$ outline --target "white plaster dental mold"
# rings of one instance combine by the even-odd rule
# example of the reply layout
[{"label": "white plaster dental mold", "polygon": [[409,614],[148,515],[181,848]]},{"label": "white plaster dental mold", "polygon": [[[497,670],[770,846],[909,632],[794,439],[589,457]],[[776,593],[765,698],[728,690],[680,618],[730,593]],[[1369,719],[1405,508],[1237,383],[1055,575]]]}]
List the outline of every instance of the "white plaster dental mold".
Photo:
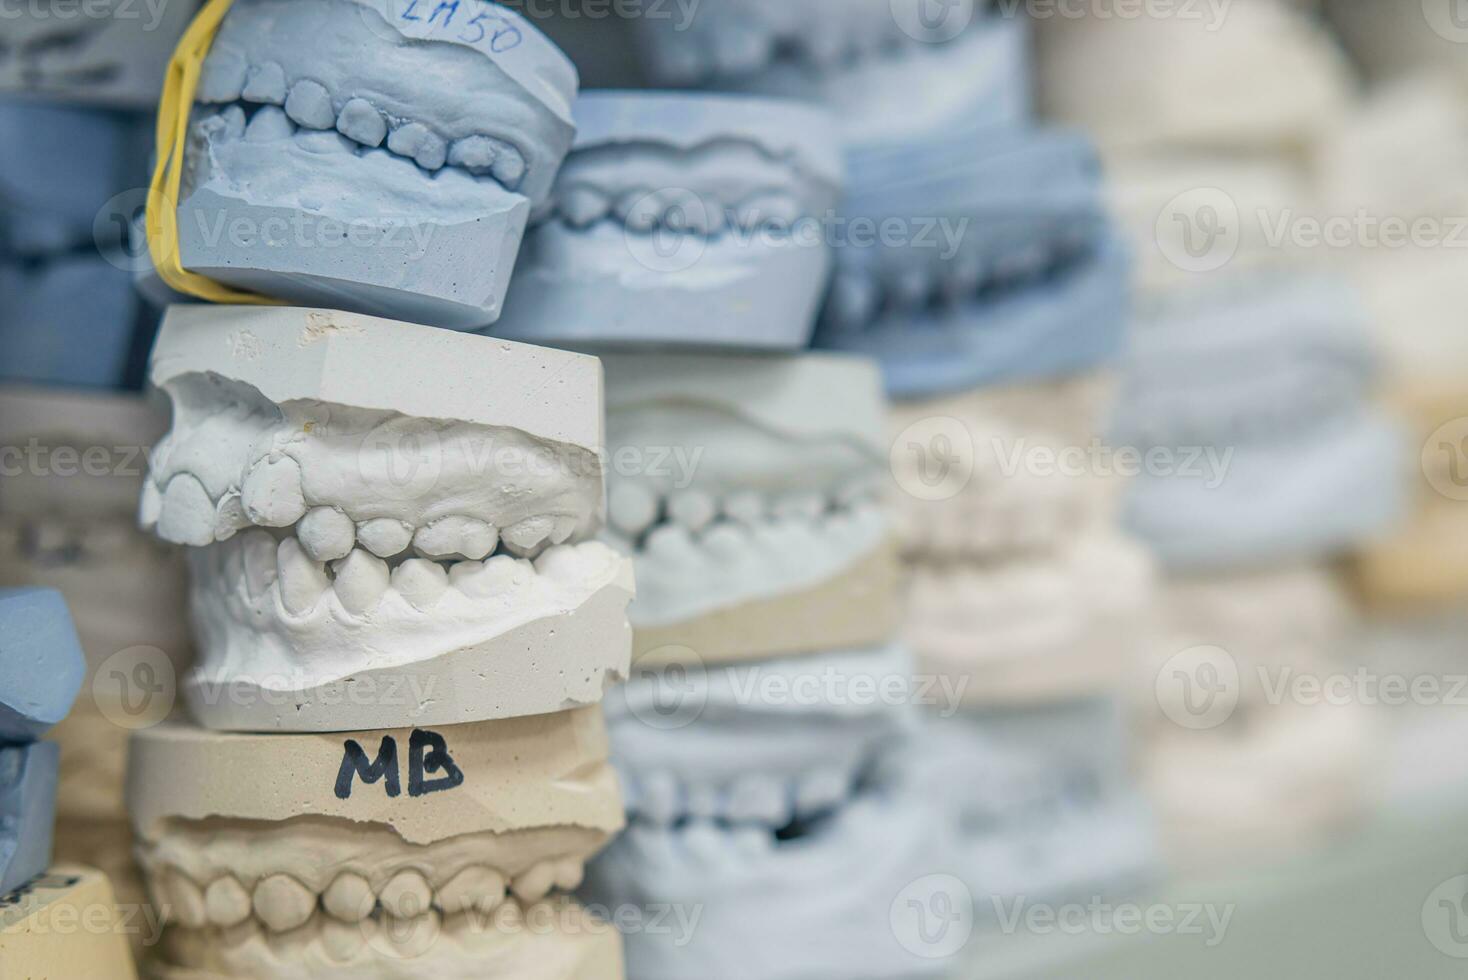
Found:
[{"label": "white plaster dental mold", "polygon": [[[337,735],[248,735],[215,733],[173,721],[135,735],[129,792],[140,857],[157,906],[171,910],[164,976],[199,977],[374,978],[528,976],[553,980],[620,976],[618,937],[558,897],[581,883],[583,863],[622,827],[622,813],[599,708],[539,717],[428,729],[400,729]],[[526,929],[525,919],[551,911],[555,927]]]},{"label": "white plaster dental mold", "polygon": [[892,0],[725,0],[695,7],[685,19],[639,17],[635,23],[648,71],[663,84],[761,93],[824,103],[838,113],[845,143],[907,142],[946,128],[1014,124],[1029,114],[1028,17],[986,16],[987,3],[967,4],[943,12],[940,24],[907,23]]},{"label": "white plaster dental mold", "polygon": [[600,525],[602,506],[600,367],[595,358],[346,313],[298,309],[184,306],[170,309],[154,352],[152,379],[174,402],[173,428],[154,451],[141,505],[141,522],[167,540],[191,546],[193,614],[201,661],[184,688],[200,722],[220,729],[314,731],[465,722],[557,711],[599,701],[605,686],[625,676],[631,639],[624,611],[633,593],[630,562],[588,538]]},{"label": "white plaster dental mold", "polygon": [[[666,826],[691,818],[780,829],[795,821],[814,820],[851,800],[883,747],[909,733],[913,719],[908,707],[922,696],[940,702],[942,691],[921,688],[908,653],[899,645],[860,650],[823,652],[760,662],[715,665],[668,674],[663,667],[636,666],[632,681],[609,694],[606,706],[610,739],[632,819]],[[685,696],[675,703],[668,700],[669,684],[675,675]]]},{"label": "white plaster dental mold", "polygon": [[648,343],[799,350],[808,342],[831,263],[823,224],[839,198],[843,168],[833,119],[821,110],[790,101],[707,94],[600,92],[583,95],[575,107],[578,136],[551,194],[551,209],[529,234],[501,317],[492,334],[540,342]]},{"label": "white plaster dental mold", "polygon": [[821,354],[744,356],[711,353],[699,355],[606,355],[610,527],[603,539],[635,558],[640,596],[629,612],[636,634],[636,656],[661,656],[666,649],[691,648],[705,662],[881,644],[890,638],[898,616],[893,551],[886,513],[878,498],[886,472],[885,403],[875,366],[861,358]]},{"label": "white plaster dental mold", "polygon": [[134,3],[127,0],[100,0],[81,9],[62,0],[40,0],[7,10],[5,34],[0,49],[0,93],[37,96],[63,101],[122,109],[151,110],[156,106],[165,68],[177,42],[199,5],[197,0],[149,4]]},{"label": "white plaster dental mold", "polygon": [[530,210],[544,203],[574,134],[570,108],[579,86],[574,66],[526,18],[499,5],[399,3],[389,0],[236,0],[208,54],[199,88],[179,210],[180,244],[184,267],[227,284],[297,303],[344,308],[458,329],[481,328],[497,319]]}]

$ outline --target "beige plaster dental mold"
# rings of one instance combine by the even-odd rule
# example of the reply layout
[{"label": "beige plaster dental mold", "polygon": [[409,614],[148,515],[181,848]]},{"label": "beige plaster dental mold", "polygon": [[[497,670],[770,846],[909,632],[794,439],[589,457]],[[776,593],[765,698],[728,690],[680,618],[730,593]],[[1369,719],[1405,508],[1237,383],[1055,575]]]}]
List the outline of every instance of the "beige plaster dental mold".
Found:
[{"label": "beige plaster dental mold", "polygon": [[164,977],[400,978],[421,977],[620,977],[618,936],[554,895],[579,886],[584,863],[622,827],[623,813],[599,706],[551,715],[451,726],[322,735],[252,735],[212,732],[178,721],[135,734],[129,789],[139,856],[157,905],[170,909]]},{"label": "beige plaster dental mold", "polygon": [[624,611],[633,594],[631,564],[589,537],[599,528],[603,510],[601,370],[592,357],[341,312],[291,308],[175,307],[168,312],[154,351],[150,377],[173,401],[173,428],[154,451],[142,497],[140,522],[166,540],[190,546],[192,609],[201,662],[183,687],[198,720],[211,728],[264,731],[358,730],[404,724],[451,724],[553,712],[598,702],[606,685],[626,676],[631,638]]},{"label": "beige plaster dental mold", "polygon": [[129,927],[116,916],[113,892],[105,876],[95,870],[78,866],[61,865],[0,901],[0,977],[23,979],[97,978],[101,980],[135,980],[137,976],[124,931]]},{"label": "beige plaster dental mold", "polygon": [[608,543],[635,557],[639,594],[630,610],[639,658],[669,646],[689,648],[705,661],[760,657],[840,646],[872,646],[887,642],[898,619],[893,555],[887,517],[879,498],[886,471],[885,400],[875,365],[857,357],[817,354],[749,356],[695,354],[606,355],[609,488]]}]

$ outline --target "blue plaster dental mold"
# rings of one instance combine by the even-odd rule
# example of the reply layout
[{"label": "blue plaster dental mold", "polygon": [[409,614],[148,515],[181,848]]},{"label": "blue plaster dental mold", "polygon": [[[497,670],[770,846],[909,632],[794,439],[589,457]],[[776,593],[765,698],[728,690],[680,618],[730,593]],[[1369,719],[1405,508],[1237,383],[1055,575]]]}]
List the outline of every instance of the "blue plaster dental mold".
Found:
[{"label": "blue plaster dental mold", "polygon": [[490,333],[529,342],[635,344],[800,349],[808,342],[831,265],[825,226],[840,193],[843,168],[833,119],[821,110],[782,100],[695,94],[601,92],[584,95],[576,105],[577,139],[553,191],[550,210],[529,235],[501,319]]},{"label": "blue plaster dental mold", "polygon": [[69,611],[60,593],[51,589],[24,588],[0,590],[0,744],[30,742],[40,737],[68,714],[79,692],[87,666]]},{"label": "blue plaster dental mold", "polygon": [[53,742],[41,742],[23,746],[0,747],[0,899],[45,872],[51,863],[59,752],[59,746]]}]

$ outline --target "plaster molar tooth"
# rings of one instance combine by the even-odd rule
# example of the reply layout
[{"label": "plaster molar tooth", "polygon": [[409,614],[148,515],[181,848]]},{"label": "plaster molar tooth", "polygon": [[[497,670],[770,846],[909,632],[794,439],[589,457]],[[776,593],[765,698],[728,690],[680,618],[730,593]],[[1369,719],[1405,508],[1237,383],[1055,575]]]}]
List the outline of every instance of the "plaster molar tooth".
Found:
[{"label": "plaster molar tooth", "polygon": [[322,895],[323,908],[330,916],[344,923],[356,923],[368,918],[372,913],[376,904],[376,899],[368,880],[350,871],[339,873]]},{"label": "plaster molar tooth", "polygon": [[323,130],[309,130],[302,128],[294,136],[295,143],[307,152],[324,155],[337,154],[355,154],[357,145],[338,132]]},{"label": "plaster molar tooth", "polygon": [[442,598],[448,587],[448,574],[441,565],[425,559],[415,558],[404,562],[391,572],[391,586],[418,610],[423,611],[430,609]]},{"label": "plaster molar tooth", "polygon": [[579,551],[576,546],[561,544],[548,549],[532,563],[538,573],[561,585],[572,586],[580,580],[585,570],[585,566],[582,560],[589,552]]},{"label": "plaster molar tooth", "polygon": [[523,902],[534,903],[544,899],[555,886],[557,873],[556,863],[549,861],[541,861],[514,879],[511,888],[515,896]]},{"label": "plaster molar tooth", "polygon": [[244,101],[277,106],[284,105],[287,95],[287,84],[284,69],[278,62],[267,62],[250,68],[242,93]]},{"label": "plaster molar tooth", "polygon": [[713,556],[724,561],[734,561],[746,556],[750,551],[751,538],[748,530],[740,525],[728,522],[719,522],[708,529],[700,539],[700,544]]},{"label": "plaster molar tooth", "polygon": [[433,171],[442,168],[447,159],[447,143],[426,126],[417,122],[408,122],[392,130],[387,139],[388,149],[395,154],[412,159],[425,170]]},{"label": "plaster molar tooth", "polygon": [[248,66],[243,53],[229,46],[217,46],[208,60],[201,74],[196,96],[197,100],[206,103],[231,103],[240,99],[246,80]]},{"label": "plaster molar tooth", "polygon": [[472,866],[461,871],[439,890],[437,896],[440,908],[447,915],[471,911],[486,914],[494,911],[505,901],[507,890],[507,882],[505,876],[497,870],[482,866]]},{"label": "plaster molar tooth", "polygon": [[533,558],[543,546],[561,544],[567,540],[574,529],[574,521],[544,515],[523,520],[505,529],[500,536],[507,550],[519,557]]},{"label": "plaster molar tooth", "polygon": [[191,474],[181,473],[170,480],[163,494],[161,511],[157,526],[158,535],[171,543],[198,547],[206,546],[215,540],[215,505],[201,482]]},{"label": "plaster molar tooth", "polygon": [[330,94],[322,84],[312,79],[297,80],[291,87],[284,103],[286,114],[301,126],[316,130],[326,130],[334,128],[336,117]]},{"label": "plaster molar tooth", "polygon": [[732,520],[748,527],[762,523],[767,519],[769,512],[767,503],[763,496],[754,491],[737,491],[726,498],[723,503],[723,513]]},{"label": "plaster molar tooth", "polygon": [[205,892],[204,898],[209,921],[216,926],[227,928],[242,924],[249,918],[252,910],[252,902],[250,896],[236,878],[231,875],[225,875],[210,883]]},{"label": "plaster molar tooth", "polygon": [[345,513],[334,507],[323,506],[313,508],[302,518],[296,533],[306,553],[315,561],[324,562],[345,558],[352,552],[355,542],[355,524]]},{"label": "plaster molar tooth", "polygon": [[217,503],[215,518],[215,539],[224,542],[252,525],[244,509],[242,498],[238,492],[232,490],[226,492]]},{"label": "plaster molar tooth", "polygon": [[387,122],[373,104],[364,99],[358,97],[348,100],[335,120],[336,129],[344,136],[361,145],[374,148],[380,146],[387,136]]},{"label": "plaster molar tooth", "polygon": [[330,584],[322,564],[314,561],[306,554],[299,541],[293,537],[287,537],[280,542],[278,549],[279,583],[282,604],[288,613],[299,617],[311,612],[322,599]]},{"label": "plaster molar tooth", "polygon": [[667,506],[669,517],[676,522],[694,532],[700,532],[711,523],[717,514],[717,505],[712,496],[702,491],[690,489],[676,492],[670,495]]},{"label": "plaster molar tooth", "polygon": [[353,615],[361,616],[375,608],[391,584],[389,569],[385,561],[359,549],[354,549],[348,556],[336,565],[334,588],[343,608]]},{"label": "plaster molar tooth", "polygon": [[256,886],[253,896],[253,905],[256,917],[272,932],[279,933],[289,932],[303,926],[311,919],[316,907],[316,896],[303,884],[287,874],[275,874],[266,878]]},{"label": "plaster molar tooth", "polygon": [[225,138],[231,140],[242,139],[247,123],[247,117],[242,107],[235,105],[231,105],[219,114],[222,121]]},{"label": "plaster molar tooth", "polygon": [[462,516],[450,516],[432,522],[413,533],[412,546],[420,556],[433,560],[447,560],[459,558],[478,561],[493,553],[501,536],[493,526],[481,520]]},{"label": "plaster molar tooth", "polygon": [[472,562],[460,562],[450,570],[450,583],[470,598],[489,598],[503,594],[530,581],[534,575],[534,569],[528,562],[505,555],[495,555],[482,563]]},{"label": "plaster molar tooth", "polygon": [[503,143],[485,135],[474,135],[455,140],[449,145],[447,159],[448,165],[462,168],[478,177],[489,173]]},{"label": "plaster molar tooth", "polygon": [[303,492],[301,470],[297,461],[288,456],[279,455],[256,462],[243,483],[242,491],[245,513],[255,524],[266,527],[290,527],[305,516],[307,507]]},{"label": "plaster molar tooth", "polygon": [[329,957],[336,963],[347,963],[359,956],[367,940],[360,925],[328,918],[321,923],[321,942]]},{"label": "plaster molar tooth", "polygon": [[570,892],[580,887],[583,882],[585,875],[584,862],[574,857],[566,857],[555,862],[554,887],[562,891]]},{"label": "plaster molar tooth", "polygon": [[399,919],[416,919],[428,913],[432,906],[433,893],[428,882],[420,872],[409,869],[399,872],[385,884],[378,896],[380,905],[385,912]]},{"label": "plaster molar tooth", "polygon": [[357,540],[376,556],[383,558],[392,558],[407,550],[412,541],[415,532],[412,526],[402,521],[390,518],[377,518],[360,523],[357,529]]},{"label": "plaster molar tooth", "polygon": [[249,142],[270,142],[289,139],[295,135],[296,128],[284,111],[275,106],[266,106],[256,111],[245,128],[244,139]]},{"label": "plaster molar tooth", "polygon": [[519,150],[511,145],[502,143],[498,148],[497,153],[491,168],[491,172],[495,179],[508,189],[515,192],[519,189],[527,174],[527,164]]},{"label": "plaster molar tooth", "polygon": [[566,190],[559,200],[559,210],[565,221],[572,227],[578,229],[585,229],[606,217],[611,211],[610,200],[600,190],[582,185],[577,185]]},{"label": "plaster molar tooth", "polygon": [[688,529],[683,526],[675,524],[666,524],[658,527],[649,534],[643,550],[652,559],[660,563],[677,564],[686,564],[698,561],[701,556]]},{"label": "plaster molar tooth", "polygon": [[656,228],[664,210],[663,197],[652,189],[645,187],[636,187],[625,192],[617,198],[612,207],[613,211],[630,230],[637,232],[648,232]]}]

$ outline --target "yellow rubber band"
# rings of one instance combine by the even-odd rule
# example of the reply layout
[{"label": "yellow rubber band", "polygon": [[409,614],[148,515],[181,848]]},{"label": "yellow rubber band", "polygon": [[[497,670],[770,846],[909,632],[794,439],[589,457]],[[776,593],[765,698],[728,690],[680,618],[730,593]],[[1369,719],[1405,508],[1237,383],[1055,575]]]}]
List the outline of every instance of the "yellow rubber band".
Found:
[{"label": "yellow rubber band", "polygon": [[190,114],[205,59],[233,0],[208,0],[182,37],[168,65],[158,113],[156,137],[157,159],[147,200],[146,227],[149,250],[153,263],[164,282],[176,291],[216,303],[263,305],[286,305],[281,301],[255,293],[235,290],[183,267],[179,249],[178,206]]}]

